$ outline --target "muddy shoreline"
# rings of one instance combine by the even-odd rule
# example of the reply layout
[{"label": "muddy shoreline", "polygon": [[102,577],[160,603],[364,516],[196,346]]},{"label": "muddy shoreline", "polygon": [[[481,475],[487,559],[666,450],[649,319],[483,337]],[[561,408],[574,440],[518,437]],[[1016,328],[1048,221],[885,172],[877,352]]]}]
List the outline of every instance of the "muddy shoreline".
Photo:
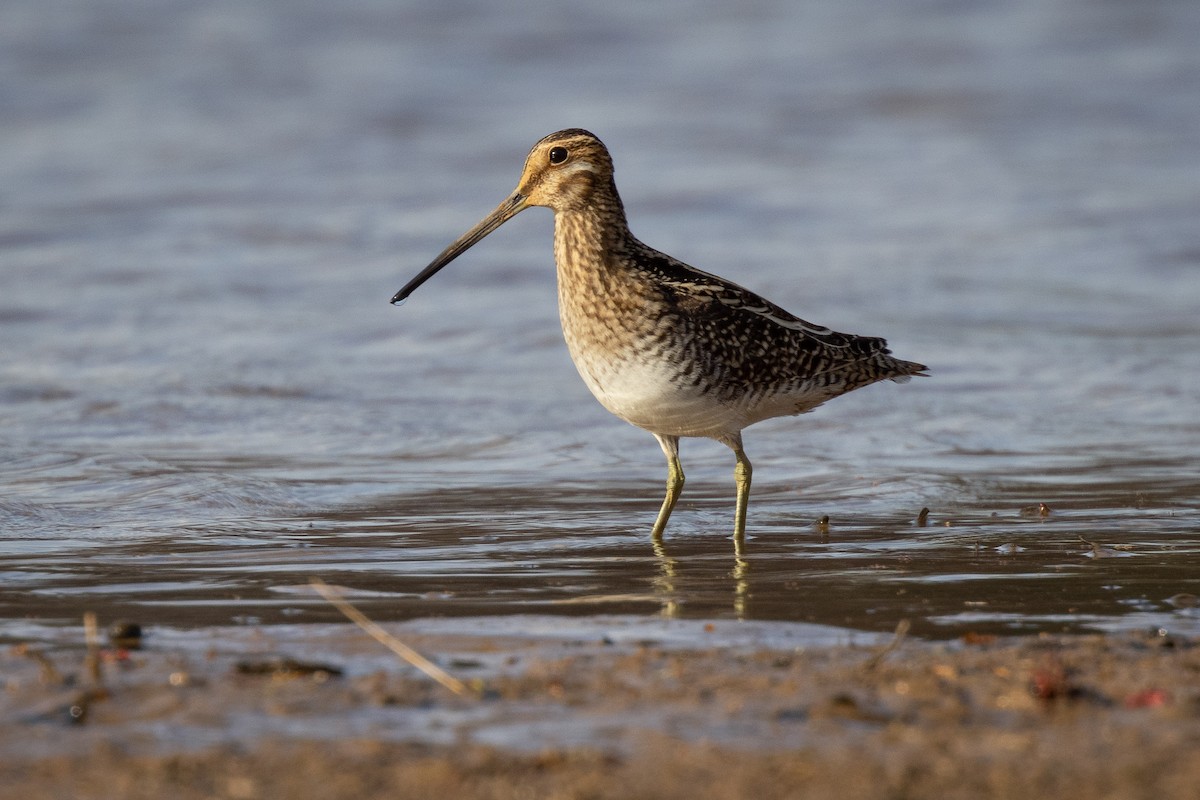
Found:
[{"label": "muddy shoreline", "polygon": [[1200,645],[1163,631],[1103,636],[970,637],[943,643],[864,636],[833,644],[808,630],[792,636],[784,626],[712,622],[647,628],[636,620],[613,618],[579,631],[542,629],[530,635],[463,625],[440,633],[437,619],[387,625],[387,629],[465,681],[473,691],[458,697],[401,661],[349,624],[149,632],[140,651],[106,645],[95,652],[99,679],[89,673],[87,649],[79,639],[6,644],[0,782],[3,797],[209,798],[307,797],[665,797],[1193,797],[1200,771]]}]

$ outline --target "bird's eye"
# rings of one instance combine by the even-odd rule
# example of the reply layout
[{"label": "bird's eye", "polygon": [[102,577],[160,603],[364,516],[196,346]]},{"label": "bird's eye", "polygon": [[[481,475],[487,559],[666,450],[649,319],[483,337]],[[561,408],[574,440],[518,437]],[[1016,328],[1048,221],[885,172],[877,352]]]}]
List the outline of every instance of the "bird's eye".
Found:
[{"label": "bird's eye", "polygon": [[567,149],[563,147],[555,147],[550,149],[548,156],[550,163],[555,165],[563,163],[567,159],[569,154]]}]

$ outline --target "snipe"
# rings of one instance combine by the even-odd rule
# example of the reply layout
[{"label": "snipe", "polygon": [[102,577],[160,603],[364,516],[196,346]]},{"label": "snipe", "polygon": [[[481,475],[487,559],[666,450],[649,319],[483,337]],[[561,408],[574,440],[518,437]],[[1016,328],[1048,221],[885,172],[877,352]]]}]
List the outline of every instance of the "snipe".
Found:
[{"label": "snipe", "polygon": [[613,414],[655,435],[669,462],[666,495],[651,533],[659,540],[685,483],[677,452],[680,437],[708,437],[728,445],[735,454],[736,505],[734,533],[739,550],[744,534],[752,467],[743,449],[741,430],[767,418],[804,413],[832,398],[880,380],[904,381],[926,372],[923,365],[893,357],[883,339],[841,333],[804,321],[736,284],[691,267],[638,241],[630,231],[614,181],[612,160],[604,144],[587,130],[567,129],[542,138],[529,152],[517,189],[490,214],[455,241],[391,299],[397,304],[443,267],[527,206],[547,206],[555,212],[554,250],[557,267],[560,317],[567,346],[579,373],[599,402]]}]

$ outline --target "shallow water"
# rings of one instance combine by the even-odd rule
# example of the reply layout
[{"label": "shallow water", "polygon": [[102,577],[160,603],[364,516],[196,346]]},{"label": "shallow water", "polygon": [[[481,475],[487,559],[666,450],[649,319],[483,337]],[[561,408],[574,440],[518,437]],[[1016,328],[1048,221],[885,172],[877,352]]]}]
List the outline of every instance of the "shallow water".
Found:
[{"label": "shallow water", "polygon": [[[336,616],[304,586],[311,575],[342,586],[376,619],[489,614],[629,614],[800,621],[882,632],[909,618],[920,635],[1145,627],[1200,634],[1200,419],[1200,171],[1200,7],[1190,3],[1019,2],[998,8],[886,2],[714,6],[424,3],[260,3],[17,2],[0,9],[0,286],[0,633],[29,620],[73,624],[84,610],[175,626],[332,621]],[[756,475],[745,556],[732,553],[732,458],[715,442],[684,442],[688,487],[660,550],[648,538],[666,471],[652,437],[606,415],[577,380],[558,333],[547,212],[524,213],[395,309],[386,300],[436,253],[510,192],[529,144],[565,126],[591,127],[611,146],[634,231],[652,245],[758,290],[798,315],[838,329],[887,337],[898,355],[931,365],[932,378],[866,388],[802,418],[767,422],[745,432]]]}]

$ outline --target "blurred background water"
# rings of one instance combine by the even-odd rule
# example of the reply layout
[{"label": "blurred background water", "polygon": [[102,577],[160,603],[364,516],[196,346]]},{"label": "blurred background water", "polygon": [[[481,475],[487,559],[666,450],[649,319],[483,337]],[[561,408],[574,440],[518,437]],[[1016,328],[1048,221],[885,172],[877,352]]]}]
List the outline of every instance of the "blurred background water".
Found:
[{"label": "blurred background water", "polygon": [[[615,613],[798,620],[882,631],[909,617],[918,633],[1154,627],[1197,633],[1200,584],[1200,3],[1040,0],[1000,4],[921,1],[580,2],[7,0],[0,15],[0,634],[28,620],[73,622],[83,610],[171,625],[331,620],[332,613],[303,586],[311,574],[347,588],[376,619],[458,614]],[[386,302],[397,288],[513,189],[527,148],[547,132],[576,125],[594,130],[611,148],[634,233],[651,245],[759,291],[800,316],[842,330],[887,337],[898,355],[931,365],[933,378],[861,390],[802,418],[768,421],[745,432],[755,471],[746,562],[732,559],[732,459],[721,444],[684,441],[689,485],[660,551],[648,539],[666,471],[653,438],[606,415],[575,376],[558,331],[548,211],[523,213],[396,309]]]}]

